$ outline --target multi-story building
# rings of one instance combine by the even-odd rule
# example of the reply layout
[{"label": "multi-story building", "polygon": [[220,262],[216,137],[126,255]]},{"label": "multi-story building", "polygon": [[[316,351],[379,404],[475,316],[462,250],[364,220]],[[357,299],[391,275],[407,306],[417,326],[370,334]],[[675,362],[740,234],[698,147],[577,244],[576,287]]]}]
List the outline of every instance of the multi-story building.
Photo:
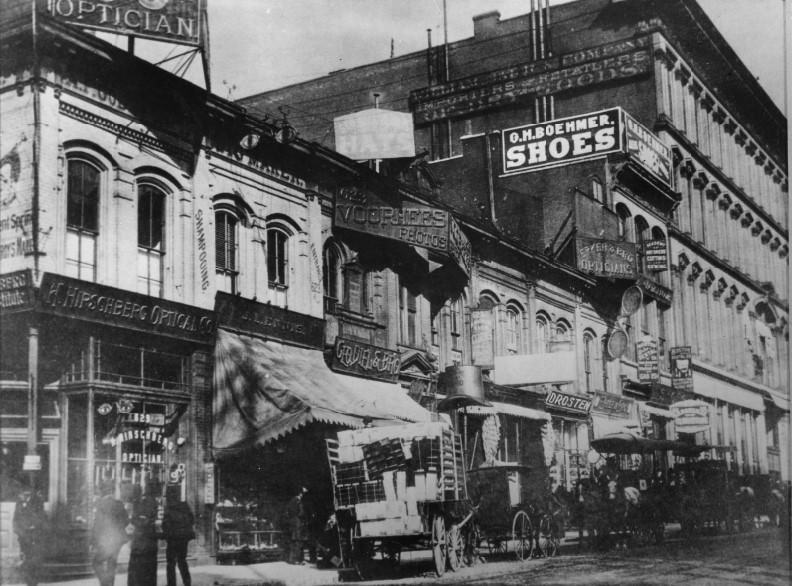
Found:
[{"label": "multi-story building", "polygon": [[[604,411],[623,424],[638,424],[647,432],[713,446],[700,456],[725,460],[736,473],[789,478],[788,301],[788,193],[785,118],[694,0],[648,1],[580,0],[505,20],[495,11],[475,17],[471,38],[347,70],[239,100],[251,112],[264,113],[292,106],[292,122],[303,137],[334,145],[333,118],[372,106],[413,114],[415,143],[431,181],[423,181],[434,196],[459,214],[463,226],[495,233],[506,250],[514,243],[532,253],[532,260],[493,258],[494,242],[472,239],[476,261],[469,287],[449,316],[470,314],[452,351],[440,351],[440,370],[453,361],[482,366],[494,382],[525,390],[547,382],[594,397],[593,436],[613,427],[597,423]],[[597,284],[587,287],[574,278],[551,286],[536,259],[542,256],[593,274]],[[593,242],[606,243],[621,258],[637,255],[625,274],[605,270]],[[693,399],[697,425],[667,407]],[[554,375],[552,352],[570,352]]]}]

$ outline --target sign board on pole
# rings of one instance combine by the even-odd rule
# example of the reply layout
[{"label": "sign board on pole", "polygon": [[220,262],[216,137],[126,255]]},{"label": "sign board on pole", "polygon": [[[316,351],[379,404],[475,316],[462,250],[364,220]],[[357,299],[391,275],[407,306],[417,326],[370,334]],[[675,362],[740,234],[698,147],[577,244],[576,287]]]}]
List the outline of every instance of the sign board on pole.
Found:
[{"label": "sign board on pole", "polygon": [[626,350],[629,341],[626,332],[620,329],[613,331],[610,335],[607,342],[607,347],[608,353],[611,358],[618,358],[622,356]]},{"label": "sign board on pole", "polygon": [[703,401],[697,400],[686,400],[671,404],[670,409],[675,418],[674,423],[675,428],[678,433],[696,433],[709,430],[709,405]]}]

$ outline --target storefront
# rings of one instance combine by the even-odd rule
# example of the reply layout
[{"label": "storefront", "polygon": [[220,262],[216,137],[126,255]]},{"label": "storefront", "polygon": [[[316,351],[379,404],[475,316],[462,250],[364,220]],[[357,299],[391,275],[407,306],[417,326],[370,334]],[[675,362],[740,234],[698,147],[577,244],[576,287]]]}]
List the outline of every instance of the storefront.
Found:
[{"label": "storefront", "polygon": [[[16,316],[11,335],[28,342],[14,345],[15,363],[30,366],[35,394],[27,383],[15,390],[4,379],[2,431],[5,457],[13,468],[3,475],[19,477],[18,463],[13,459],[25,437],[20,428],[31,424],[38,439],[40,468],[31,474],[48,501],[59,550],[51,552],[55,558],[88,551],[87,539],[92,525],[94,502],[104,490],[125,501],[144,491],[161,500],[166,482],[180,482],[182,496],[198,514],[204,439],[200,422],[206,395],[205,378],[206,360],[215,329],[214,312],[53,274],[45,273],[34,296],[36,301],[27,314]],[[9,332],[3,332],[4,350],[7,346]],[[21,408],[35,403],[35,409]]]},{"label": "storefront", "polygon": [[589,477],[589,466],[587,458],[589,447],[589,431],[588,420],[592,402],[590,397],[562,391],[552,386],[545,395],[545,409],[551,414],[555,440],[553,460],[550,472],[554,485],[561,485],[568,491],[573,490],[579,481]]},{"label": "storefront", "polygon": [[[416,403],[398,383],[385,380],[385,374],[398,376],[397,353],[344,339],[337,342],[333,351],[340,354],[333,364],[357,375],[339,373],[328,366],[324,353],[324,320],[228,295],[218,293],[216,307],[219,322],[214,353],[214,371],[212,447],[216,469],[215,505],[215,548],[218,561],[244,562],[282,557],[284,549],[285,505],[302,487],[309,489],[304,501],[310,517],[308,531],[316,531],[323,526],[332,508],[331,483],[325,441],[342,429],[431,420],[431,414]],[[374,370],[378,378],[363,378],[358,374]]]}]

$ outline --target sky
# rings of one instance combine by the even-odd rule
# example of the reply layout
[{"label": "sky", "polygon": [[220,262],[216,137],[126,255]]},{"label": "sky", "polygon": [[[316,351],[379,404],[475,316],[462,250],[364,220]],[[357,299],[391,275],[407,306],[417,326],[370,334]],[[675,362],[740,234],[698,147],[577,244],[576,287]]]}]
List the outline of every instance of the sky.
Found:
[{"label": "sky", "polygon": [[[391,53],[391,42],[396,56],[427,48],[427,29],[431,29],[433,46],[443,42],[443,0],[208,0],[211,83],[213,92],[225,98],[238,99],[260,92],[322,76],[332,71],[387,59]],[[785,112],[784,21],[784,0],[697,0],[781,110]],[[448,40],[453,41],[473,36],[472,16],[498,9],[503,20],[529,12],[531,0],[447,0]],[[196,81],[201,79],[199,65],[194,65],[188,77]],[[570,0],[550,0],[553,6]]]}]

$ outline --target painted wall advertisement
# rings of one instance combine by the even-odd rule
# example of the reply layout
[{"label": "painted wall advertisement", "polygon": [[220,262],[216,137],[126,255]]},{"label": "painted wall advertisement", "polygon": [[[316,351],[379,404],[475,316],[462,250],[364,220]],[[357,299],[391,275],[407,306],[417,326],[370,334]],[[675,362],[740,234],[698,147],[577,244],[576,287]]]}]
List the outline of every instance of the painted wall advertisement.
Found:
[{"label": "painted wall advertisement", "polygon": [[637,374],[639,383],[650,383],[659,380],[659,363],[658,346],[657,341],[651,338],[646,338],[639,340],[636,344]]},{"label": "painted wall advertisement", "polygon": [[535,124],[526,125],[502,130],[503,174],[508,175],[534,171],[573,162],[577,162],[621,150],[621,111],[618,107],[612,109]]},{"label": "painted wall advertisement", "polygon": [[348,187],[339,190],[335,206],[335,226],[373,235],[440,252],[449,257],[468,275],[471,267],[471,245],[451,213],[445,210],[414,204],[399,207],[391,205],[372,193],[361,189]]},{"label": "painted wall advertisement", "polygon": [[672,382],[672,388],[687,391],[693,391],[692,351],[690,346],[682,346],[680,347],[674,347],[670,349],[670,355]]},{"label": "painted wall advertisement", "polygon": [[162,41],[199,46],[201,42],[201,20],[205,5],[205,0],[114,0],[113,2],[89,0],[50,0],[49,5],[50,14],[57,19],[80,27],[85,28],[154,39]]},{"label": "painted wall advertisement", "polygon": [[635,279],[637,275],[637,269],[635,247],[633,243],[576,237],[576,256],[577,268],[582,271],[596,276],[625,279]]}]

